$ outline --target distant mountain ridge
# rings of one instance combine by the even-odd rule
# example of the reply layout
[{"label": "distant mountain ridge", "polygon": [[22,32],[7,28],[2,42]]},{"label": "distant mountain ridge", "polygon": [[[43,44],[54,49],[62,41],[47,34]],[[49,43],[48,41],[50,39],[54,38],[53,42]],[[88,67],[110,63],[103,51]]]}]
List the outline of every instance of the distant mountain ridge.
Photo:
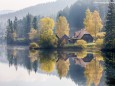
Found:
[{"label": "distant mountain ridge", "polygon": [[40,4],[26,8],[12,13],[6,14],[0,16],[0,20],[4,20],[5,18],[5,20],[11,18],[9,19],[14,19],[15,16],[19,17],[17,18],[22,18],[28,14],[29,13],[35,16],[41,15],[42,16],[51,16],[52,14],[52,16],[57,14],[61,9],[62,11],[65,7],[69,6],[68,7],[75,3],[77,0],[56,0],[58,1],[46,3],[42,4]]},{"label": "distant mountain ridge", "polygon": [[0,13],[0,15],[2,15],[14,12],[13,10],[1,10]]}]

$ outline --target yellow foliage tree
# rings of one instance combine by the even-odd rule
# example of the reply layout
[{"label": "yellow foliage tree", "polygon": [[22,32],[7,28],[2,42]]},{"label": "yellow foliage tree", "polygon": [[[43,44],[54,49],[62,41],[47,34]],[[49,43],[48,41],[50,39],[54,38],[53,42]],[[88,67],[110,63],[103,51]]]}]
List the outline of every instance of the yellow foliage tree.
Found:
[{"label": "yellow foliage tree", "polygon": [[94,32],[96,38],[96,34],[101,31],[101,30],[103,26],[102,21],[100,17],[99,12],[95,10],[93,13],[93,20],[94,26],[93,25],[94,28]]},{"label": "yellow foliage tree", "polygon": [[44,30],[45,29],[53,29],[55,24],[53,19],[48,17],[46,17],[41,19],[40,19],[39,23],[40,27],[40,29]]},{"label": "yellow foliage tree", "polygon": [[94,26],[93,22],[93,18],[92,13],[88,8],[86,11],[86,18],[84,20],[84,25],[87,31],[92,35],[94,34],[93,26]]},{"label": "yellow foliage tree", "polygon": [[57,39],[53,32],[54,24],[54,20],[50,18],[47,17],[45,18],[40,19],[40,39],[39,43],[40,47],[45,48],[47,48],[56,47],[57,43]]},{"label": "yellow foliage tree", "polygon": [[88,43],[84,40],[77,40],[76,45],[77,43],[77,46],[84,48],[88,47],[87,46],[86,44]]},{"label": "yellow foliage tree", "polygon": [[69,25],[66,18],[64,16],[60,16],[57,22],[56,27],[56,33],[60,39],[63,35],[65,35],[69,36],[69,32],[70,30]]},{"label": "yellow foliage tree", "polygon": [[101,30],[103,26],[102,21],[100,17],[99,12],[95,10],[96,11],[92,12],[88,9],[86,11],[86,16],[84,20],[84,25],[86,29],[92,36],[96,37],[97,32],[101,31]]}]

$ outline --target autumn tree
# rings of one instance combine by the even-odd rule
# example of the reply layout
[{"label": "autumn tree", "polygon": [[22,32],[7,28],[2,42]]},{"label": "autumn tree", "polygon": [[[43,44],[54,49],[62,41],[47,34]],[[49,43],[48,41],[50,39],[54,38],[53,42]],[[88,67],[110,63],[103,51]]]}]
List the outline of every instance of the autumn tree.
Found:
[{"label": "autumn tree", "polygon": [[101,30],[103,26],[102,21],[100,17],[99,12],[95,10],[96,11],[92,12],[88,9],[86,11],[86,18],[84,20],[84,25],[86,29],[92,36],[96,38],[96,34],[100,31],[101,31]]},{"label": "autumn tree", "polygon": [[54,25],[54,20],[51,18],[48,17],[40,19],[39,23],[40,27],[40,39],[39,43],[40,47],[45,48],[49,48],[56,47],[57,43],[57,39],[53,32],[54,27],[55,23]]},{"label": "autumn tree", "polygon": [[92,35],[94,35],[94,31],[93,28],[94,30],[93,26],[94,24],[93,23],[93,18],[92,13],[88,8],[86,11],[86,16],[84,20],[84,25],[87,31]]},{"label": "autumn tree", "polygon": [[68,22],[66,18],[67,17],[62,16],[61,15],[57,21],[56,28],[56,33],[59,38],[60,38],[65,35],[69,36],[69,32],[70,30]]},{"label": "autumn tree", "polygon": [[94,27],[93,25],[95,37],[96,39],[96,34],[101,31],[101,30],[103,26],[102,21],[100,17],[99,12],[95,10],[93,13],[93,21]]}]

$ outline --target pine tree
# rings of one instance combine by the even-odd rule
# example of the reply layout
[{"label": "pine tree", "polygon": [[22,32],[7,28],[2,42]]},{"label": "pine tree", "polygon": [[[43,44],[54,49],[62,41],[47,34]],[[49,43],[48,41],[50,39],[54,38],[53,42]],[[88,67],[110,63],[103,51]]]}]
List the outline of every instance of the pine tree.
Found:
[{"label": "pine tree", "polygon": [[32,25],[33,23],[33,28],[36,29],[38,29],[38,22],[37,17],[34,17],[33,21]]},{"label": "pine tree", "polygon": [[13,30],[13,22],[9,19],[8,18],[8,22],[7,31],[7,43],[14,41],[13,40],[12,36]]},{"label": "pine tree", "polygon": [[109,50],[114,49],[115,49],[115,1],[114,0],[110,0],[110,3],[108,9],[109,7],[107,15],[107,19],[105,29],[106,33],[105,38],[104,42],[105,40],[104,44],[104,48]]},{"label": "pine tree", "polygon": [[26,17],[25,30],[27,35],[25,36],[28,38],[29,38],[28,34],[30,31],[32,27],[32,15],[28,14]]},{"label": "pine tree", "polygon": [[13,26],[14,28],[14,32],[16,32],[18,28],[18,21],[17,17],[15,17]]}]

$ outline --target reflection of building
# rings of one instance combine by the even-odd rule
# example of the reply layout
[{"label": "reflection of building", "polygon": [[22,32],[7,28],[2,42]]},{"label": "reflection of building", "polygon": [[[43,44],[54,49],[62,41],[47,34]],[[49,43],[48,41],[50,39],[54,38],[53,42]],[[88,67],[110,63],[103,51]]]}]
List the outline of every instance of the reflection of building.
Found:
[{"label": "reflection of building", "polygon": [[[69,78],[70,76],[71,78],[77,85],[84,86],[92,86],[94,84],[96,86],[98,86],[102,77],[103,69],[102,64],[101,66],[100,61],[102,62],[102,60],[96,60],[97,59],[93,57],[95,56],[91,53],[88,53],[87,56],[83,55],[86,57],[82,58],[84,57],[81,58],[77,57],[77,54],[76,57],[75,55],[71,55],[75,57],[73,58],[70,58],[70,68],[68,74]],[[80,55],[78,55],[78,56],[82,56]]]},{"label": "reflection of building", "polygon": [[[83,55],[83,53],[80,54],[80,51],[78,55],[78,52],[77,55],[73,54],[75,55],[72,54],[69,56],[70,58],[73,57],[76,65],[81,65],[82,67],[86,67],[87,64],[91,62],[94,57],[93,58],[93,54],[90,54],[86,53],[86,55]],[[81,56],[81,54],[82,54],[82,55]]]}]

